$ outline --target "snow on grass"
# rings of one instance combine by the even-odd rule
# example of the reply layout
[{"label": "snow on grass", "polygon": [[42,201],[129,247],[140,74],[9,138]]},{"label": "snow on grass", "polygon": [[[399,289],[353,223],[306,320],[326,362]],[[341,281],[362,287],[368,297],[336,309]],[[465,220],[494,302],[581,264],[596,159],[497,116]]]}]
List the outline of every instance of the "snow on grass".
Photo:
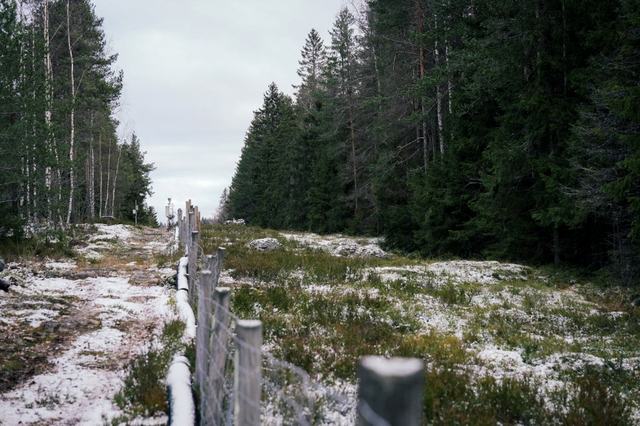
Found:
[{"label": "snow on grass", "polygon": [[[29,267],[23,268],[16,266],[10,272],[19,278],[19,285],[12,285],[9,297],[19,300],[24,309],[5,311],[0,303],[1,323],[12,324],[25,321],[30,327],[37,328],[44,322],[51,322],[52,328],[60,318],[60,312],[56,311],[48,301],[54,297],[77,310],[73,315],[83,315],[89,318],[94,329],[83,334],[82,326],[71,323],[77,335],[72,341],[61,344],[62,352],[49,360],[44,373],[36,375],[23,384],[0,396],[0,424],[98,425],[122,414],[112,400],[122,386],[123,370],[130,355],[139,352],[152,335],[174,315],[169,305],[172,290],[159,286],[137,286],[132,283],[130,271],[111,272],[108,276],[73,280],[62,278],[42,278],[39,273],[36,277]],[[91,237],[93,248],[101,250],[113,250],[113,242],[99,241],[105,239],[117,240],[119,244],[128,244],[133,235],[130,227],[119,225],[97,225],[98,235]],[[174,274],[175,270],[138,265],[138,272],[165,277]],[[72,270],[77,267],[75,262],[48,262],[43,265],[44,270]],[[166,415],[158,419],[139,419],[131,423],[150,424],[166,424]],[[148,244],[143,250],[149,251],[158,249],[162,244]],[[127,326],[123,327],[124,321],[128,321]]]},{"label": "snow on grass", "polygon": [[131,239],[133,235],[134,228],[128,225],[114,225],[96,224],[97,231],[94,235],[89,238],[89,241],[110,240],[115,240],[126,241]]},{"label": "snow on grass", "polygon": [[311,233],[297,234],[299,233],[279,233],[283,238],[294,241],[299,244],[310,248],[317,249],[328,252],[336,256],[340,257],[344,256],[349,257],[374,257],[383,258],[388,255],[379,247],[379,243],[383,240],[380,238],[352,238],[339,235],[328,235],[322,236]]},{"label": "snow on grass", "polygon": [[102,423],[103,416],[118,413],[112,401],[113,396],[119,389],[121,382],[120,374],[116,371],[93,368],[99,366],[100,360],[82,354],[90,350],[96,351],[117,348],[122,338],[121,334],[112,329],[104,329],[82,336],[61,356],[51,362],[54,371],[36,376],[28,383],[4,395],[0,403],[0,410],[3,414],[2,420],[7,424],[29,424],[33,423],[46,424],[96,425]]},{"label": "snow on grass", "polygon": [[374,273],[384,282],[413,279],[430,286],[441,286],[448,283],[460,284],[467,283],[476,283],[482,285],[494,285],[506,278],[524,280],[530,268],[520,265],[490,261],[449,261],[443,262],[427,263],[423,265],[393,266],[368,268],[363,271],[367,275]]},{"label": "snow on grass", "polygon": [[45,268],[49,268],[55,270],[71,270],[77,267],[76,262],[72,261],[60,262],[62,261],[47,261],[44,266]]},{"label": "snow on grass", "polygon": [[[355,379],[352,366],[342,361],[362,352],[362,347],[354,347],[353,341],[366,346],[371,355],[393,355],[399,348],[429,361],[434,375],[443,365],[471,374],[469,385],[489,377],[500,383],[506,378],[530,383],[538,396],[543,397],[551,413],[562,413],[565,408],[550,400],[565,392],[570,401],[585,374],[602,374],[615,384],[602,384],[611,393],[619,392],[616,383],[625,383],[624,396],[631,403],[633,424],[640,424],[640,388],[637,383],[640,360],[637,315],[633,307],[610,307],[593,286],[569,281],[555,284],[527,266],[491,261],[419,261],[400,258],[361,261],[349,259],[336,259],[336,268],[322,268],[320,262],[329,262],[325,253],[304,253],[304,261],[270,275],[249,271],[260,279],[232,276],[233,271],[224,270],[220,281],[235,287],[236,298],[241,292],[243,299],[237,306],[249,317],[262,317],[272,323],[274,340],[264,344],[276,353],[278,347],[315,373],[322,371],[329,382],[338,377]],[[339,236],[319,236],[315,234],[280,233],[287,240],[283,247],[296,257],[306,247],[350,258],[348,251],[380,241]],[[340,417],[334,424],[354,424]],[[377,341],[367,340],[366,334],[377,336]],[[263,264],[271,267],[268,256]],[[462,406],[469,401],[455,401]]]}]

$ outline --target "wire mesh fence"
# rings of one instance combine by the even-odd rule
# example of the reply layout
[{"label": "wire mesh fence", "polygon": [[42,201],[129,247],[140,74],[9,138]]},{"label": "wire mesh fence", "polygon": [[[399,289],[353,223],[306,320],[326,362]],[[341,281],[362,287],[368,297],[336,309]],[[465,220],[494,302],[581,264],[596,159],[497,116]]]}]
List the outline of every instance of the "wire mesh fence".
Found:
[{"label": "wire mesh fence", "polygon": [[[200,414],[203,424],[237,424],[236,417],[243,414],[233,412],[236,406],[257,413],[260,424],[287,425],[355,424],[355,395],[348,395],[313,381],[305,371],[290,363],[277,359],[267,352],[263,351],[261,346],[239,337],[238,328],[246,323],[229,311],[229,288],[217,288],[208,296],[205,286],[218,275],[205,270],[198,276],[198,317],[202,326],[196,344],[197,357],[196,380],[200,395]],[[257,359],[259,366],[244,362],[241,352],[247,354],[243,357]],[[213,313],[209,319],[200,309]],[[203,262],[211,261],[205,256],[201,256]],[[218,257],[225,252],[219,250]]]},{"label": "wire mesh fence", "polygon": [[[230,311],[231,288],[217,286],[226,250],[220,248],[215,255],[207,255],[199,244],[196,215],[188,204],[189,215],[183,219],[179,210],[178,223],[180,243],[187,249],[188,269],[188,285],[190,305],[197,308],[195,385],[201,425],[348,425],[359,424],[377,426],[396,424],[409,425],[420,424],[421,362],[418,368],[407,368],[407,361],[370,360],[371,367],[361,368],[361,380],[374,384],[367,400],[359,400],[354,391],[346,392],[339,386],[331,386],[313,381],[305,371],[292,364],[273,357],[262,345],[262,325],[260,321],[240,319]],[[419,413],[410,418],[406,413]],[[404,407],[407,400],[413,407]]]}]

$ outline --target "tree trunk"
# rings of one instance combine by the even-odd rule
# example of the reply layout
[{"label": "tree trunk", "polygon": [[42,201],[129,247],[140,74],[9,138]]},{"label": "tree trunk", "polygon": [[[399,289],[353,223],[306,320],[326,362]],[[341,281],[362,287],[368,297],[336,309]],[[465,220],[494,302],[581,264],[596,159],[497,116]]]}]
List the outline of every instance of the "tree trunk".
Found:
[{"label": "tree trunk", "polygon": [[[424,78],[426,73],[426,56],[422,37],[425,32],[424,26],[422,4],[421,0],[417,0],[417,11],[419,38],[420,79]],[[423,154],[424,170],[428,169],[428,143],[427,134],[426,111],[426,98],[422,96],[420,103],[421,103],[422,121],[421,127],[422,129]]]},{"label": "tree trunk", "polygon": [[100,187],[99,200],[99,216],[102,217],[103,215],[103,207],[102,209],[103,203],[103,173],[102,150],[102,146],[101,142],[102,138],[102,133],[100,133],[99,136],[99,172],[100,176],[99,183]]},{"label": "tree trunk", "polygon": [[115,202],[115,197],[117,185],[117,181],[120,161],[122,152],[122,144],[119,148],[119,153],[118,158],[116,164],[116,168],[114,176],[113,186],[112,203],[111,209],[112,213],[112,216],[115,217],[115,208],[114,210]]},{"label": "tree trunk", "polygon": [[74,161],[75,125],[75,114],[76,92],[74,72],[74,63],[73,50],[71,40],[70,13],[70,0],[67,0],[66,11],[67,9],[67,38],[70,62],[71,101],[70,124],[70,149],[69,153],[70,167],[70,191],[66,224],[68,227],[70,224],[73,206],[73,201],[75,186]]},{"label": "tree trunk", "polygon": [[90,218],[95,218],[95,169],[94,146],[94,134],[93,130],[94,124],[94,114],[91,110],[90,121],[90,126],[91,126],[89,143],[88,174],[87,190],[88,200],[89,207],[88,212]]},{"label": "tree trunk", "polygon": [[[437,117],[438,133],[438,137],[440,148],[440,153],[442,157],[444,155],[445,145],[443,128],[442,93],[442,88],[440,84],[438,84],[436,90],[436,101]],[[440,53],[438,40],[436,38],[434,48],[435,64],[437,68],[440,64]],[[438,24],[438,19],[436,15],[435,20],[435,26],[437,30]]]},{"label": "tree trunk", "polygon": [[110,174],[111,149],[111,144],[109,144],[108,159],[107,170],[106,189],[105,200],[104,211],[105,215],[108,215],[109,196]]},{"label": "tree trunk", "polygon": [[349,88],[347,93],[349,102],[349,117],[350,131],[352,154],[353,180],[354,178],[354,218],[357,214],[358,210],[358,190],[357,173],[356,150],[355,126],[354,123],[354,108],[351,88]]}]

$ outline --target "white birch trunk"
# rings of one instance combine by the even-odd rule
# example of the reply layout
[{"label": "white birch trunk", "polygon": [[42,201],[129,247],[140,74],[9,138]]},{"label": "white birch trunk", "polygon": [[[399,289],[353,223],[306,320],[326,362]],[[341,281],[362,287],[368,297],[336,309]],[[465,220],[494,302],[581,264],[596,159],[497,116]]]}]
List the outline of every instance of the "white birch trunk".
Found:
[{"label": "white birch trunk", "polygon": [[94,115],[92,110],[90,120],[91,127],[89,145],[89,162],[88,181],[87,185],[88,191],[89,215],[91,218],[95,218],[95,169],[94,146],[94,136],[93,132],[94,120]]},{"label": "white birch trunk", "polygon": [[75,111],[76,93],[74,71],[74,63],[73,50],[71,40],[70,13],[70,0],[67,0],[66,10],[67,12],[67,38],[70,60],[71,97],[72,107],[71,105],[70,120],[70,149],[69,153],[70,167],[70,191],[67,216],[66,225],[70,225],[71,217],[73,206],[73,201],[75,186],[74,161],[75,126]]},{"label": "white birch trunk", "polygon": [[[57,149],[55,145],[55,140],[53,140],[51,128],[52,116],[52,84],[53,76],[50,46],[49,19],[49,0],[44,0],[44,30],[45,54],[45,67],[46,71],[45,86],[45,92],[46,108],[45,113],[46,135],[46,144],[50,154],[54,155],[57,163],[58,159]],[[47,165],[45,171],[45,187],[48,207],[47,216],[48,227],[53,224],[53,213],[51,205],[52,173],[52,167]]]},{"label": "white birch trunk", "polygon": [[118,158],[116,164],[116,168],[114,176],[112,194],[112,204],[111,206],[112,216],[115,217],[114,207],[115,203],[115,197],[117,185],[117,181],[120,161],[122,152],[122,144],[119,148],[119,153]]},{"label": "white birch trunk", "polygon": [[103,174],[102,151],[102,146],[101,142],[102,138],[102,133],[100,133],[99,136],[99,172],[100,176],[99,183],[100,188],[99,197],[99,216],[102,217],[103,215],[103,179]]},{"label": "white birch trunk", "polygon": [[105,200],[104,211],[105,215],[108,215],[109,195],[110,175],[111,149],[111,144],[109,144],[108,159],[107,169],[106,186],[106,191]]}]

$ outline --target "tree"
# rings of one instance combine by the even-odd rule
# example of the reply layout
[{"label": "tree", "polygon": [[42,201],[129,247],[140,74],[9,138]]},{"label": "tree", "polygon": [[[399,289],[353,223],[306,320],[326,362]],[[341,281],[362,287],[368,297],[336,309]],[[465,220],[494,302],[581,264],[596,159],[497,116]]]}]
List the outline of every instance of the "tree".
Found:
[{"label": "tree", "polygon": [[228,188],[225,187],[220,197],[218,206],[216,211],[214,215],[214,222],[217,224],[224,224],[230,218],[229,213],[229,193]]},{"label": "tree", "polygon": [[300,85],[294,87],[298,89],[296,96],[296,103],[305,113],[309,113],[314,109],[316,93],[322,88],[322,77],[326,64],[326,50],[323,42],[320,36],[315,29],[312,29],[309,34],[302,49],[301,54],[302,58],[299,62],[300,67],[297,72],[302,81]]},{"label": "tree", "polygon": [[254,118],[246,137],[241,157],[232,180],[229,196],[229,214],[235,218],[241,218],[257,226],[282,227],[287,224],[288,199],[293,187],[296,183],[291,172],[297,165],[291,163],[289,152],[290,144],[296,139],[293,103],[290,98],[279,91],[273,82],[265,93],[263,107],[254,113]]}]

